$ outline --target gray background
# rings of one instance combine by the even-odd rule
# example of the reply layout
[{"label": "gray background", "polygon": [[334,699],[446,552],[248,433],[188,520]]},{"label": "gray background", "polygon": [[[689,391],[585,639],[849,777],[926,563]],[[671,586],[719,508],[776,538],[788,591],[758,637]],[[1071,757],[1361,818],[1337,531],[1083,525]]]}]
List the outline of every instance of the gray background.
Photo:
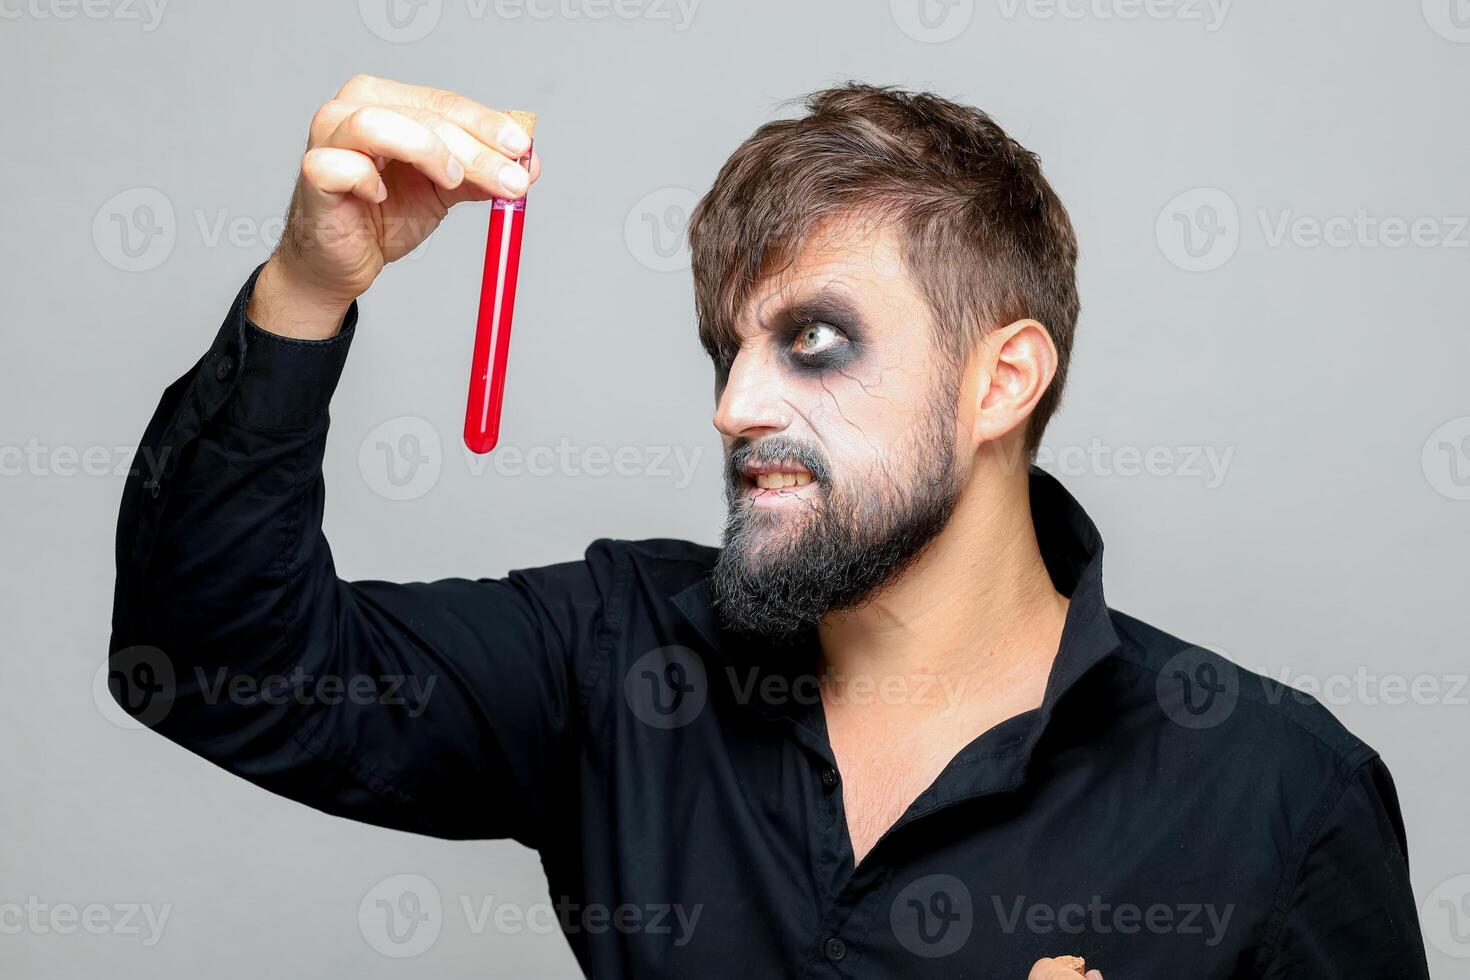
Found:
[{"label": "gray background", "polygon": [[[1041,458],[1089,507],[1107,539],[1111,604],[1292,683],[1328,686],[1331,710],[1386,758],[1399,786],[1435,974],[1460,976],[1470,949],[1442,903],[1470,893],[1464,765],[1467,724],[1466,530],[1470,520],[1470,341],[1465,322],[1470,5],[1461,0],[1237,2],[1213,10],[1197,0],[931,3],[798,2],[631,0],[431,0],[390,23],[385,0],[338,3],[168,3],[157,18],[138,0],[5,0],[0,45],[7,98],[0,274],[5,357],[0,358],[4,652],[0,657],[0,904],[143,904],[170,916],[153,945],[114,916],[99,935],[27,927],[0,932],[0,972],[8,977],[569,976],[576,966],[559,935],[475,925],[460,901],[529,908],[546,899],[536,856],[512,843],[444,843],[334,819],[257,790],[149,733],[122,726],[94,696],[108,634],[119,475],[161,391],[205,350],[240,282],[271,249],[313,110],[358,70],[454,89],[490,104],[538,110],[545,171],[531,198],[504,428],[506,445],[552,455],[475,467],[458,442],[487,211],[462,207],[419,254],[390,269],[362,302],[363,323],[333,407],[327,529],[344,576],[407,579],[489,574],[576,557],[595,536],[675,536],[716,543],[723,511],[709,368],[696,342],[681,221],[728,153],[787,98],[848,77],[931,89],[985,108],[1042,157],[1080,232],[1084,308],[1070,392]],[[384,956],[358,920],[359,904],[400,873],[424,876],[443,901],[437,940],[414,960]],[[386,469],[404,434],[419,437],[426,463]],[[1313,223],[1360,216],[1334,244],[1312,238]],[[597,452],[625,448],[634,469],[601,474]],[[691,479],[663,456],[696,460]]]}]

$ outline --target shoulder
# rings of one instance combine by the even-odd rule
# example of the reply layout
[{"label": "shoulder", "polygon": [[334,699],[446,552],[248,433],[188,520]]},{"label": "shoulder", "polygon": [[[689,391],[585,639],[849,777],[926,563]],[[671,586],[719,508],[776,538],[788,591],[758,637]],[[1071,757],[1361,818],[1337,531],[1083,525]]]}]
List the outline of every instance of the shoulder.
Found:
[{"label": "shoulder", "polygon": [[1119,659],[1126,664],[1157,705],[1160,724],[1168,733],[1206,743],[1215,742],[1242,760],[1259,767],[1332,775],[1341,780],[1378,755],[1375,750],[1351,732],[1317,699],[1283,681],[1245,668],[1223,653],[1183,639],[1126,614],[1110,609],[1111,618],[1121,644]]},{"label": "shoulder", "polygon": [[715,563],[720,551],[718,547],[672,538],[625,539],[599,538],[588,546],[585,559],[590,563],[618,570],[622,578],[631,583],[640,583],[650,591],[670,595],[695,584],[706,576]]},{"label": "shoulder", "polygon": [[587,545],[581,558],[542,565],[512,568],[508,573],[507,582],[527,592],[545,597],[562,597],[579,603],[591,600],[614,601],[629,594],[630,589],[671,596],[701,580],[713,565],[719,552],[718,548],[670,538],[657,538],[637,540],[598,538]]}]

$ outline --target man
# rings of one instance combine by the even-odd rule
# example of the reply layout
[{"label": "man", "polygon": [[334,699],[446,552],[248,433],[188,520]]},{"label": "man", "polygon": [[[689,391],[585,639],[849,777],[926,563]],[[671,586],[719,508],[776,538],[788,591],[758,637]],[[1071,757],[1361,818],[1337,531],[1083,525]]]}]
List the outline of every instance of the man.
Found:
[{"label": "man", "polygon": [[[1098,530],[1059,484],[1027,463],[1060,399],[1078,312],[1073,229],[1035,159],[981,112],[932,96],[854,84],[811,95],[802,118],[766,124],[735,151],[690,219],[700,336],[716,367],[716,424],[726,449],[729,515],[721,550],[676,540],[595,540],[581,559],[488,580],[402,584],[338,579],[321,528],[327,406],[358,320],[356,301],[386,264],[413,249],[456,202],[519,195],[540,172],[513,164],[527,142],[507,116],[452,94],[359,76],[316,113],[281,248],[244,285],[208,353],[166,392],[142,443],[164,471],[128,482],[121,512],[113,648],[118,699],[165,735],[253,782],[333,814],[450,838],[511,837],[539,851],[572,948],[590,976],[1077,977],[1067,954],[1122,977],[1425,977],[1396,793],[1382,761],[1316,704],[1272,694],[1263,679],[1105,605]],[[379,698],[240,696],[290,676],[374,685]]]}]

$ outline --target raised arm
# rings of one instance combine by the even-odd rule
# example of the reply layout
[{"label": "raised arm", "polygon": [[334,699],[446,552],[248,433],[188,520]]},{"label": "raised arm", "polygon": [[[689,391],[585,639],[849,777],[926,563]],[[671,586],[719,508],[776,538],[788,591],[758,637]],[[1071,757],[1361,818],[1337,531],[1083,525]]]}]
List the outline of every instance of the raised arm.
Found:
[{"label": "raised arm", "polygon": [[270,790],[327,811],[397,828],[448,837],[514,837],[533,846],[550,829],[558,783],[578,740],[580,675],[596,653],[615,560],[596,544],[581,560],[511,573],[503,579],[402,584],[339,579],[321,527],[325,493],[321,469],[330,400],[356,329],[357,298],[384,264],[418,244],[390,235],[432,230],[448,203],[496,194],[505,156],[494,148],[504,116],[453,95],[357,78],[317,114],[282,247],[242,288],[206,354],[167,390],[149,423],[123,497],[118,527],[111,674],[114,697],[140,720],[200,755]]}]

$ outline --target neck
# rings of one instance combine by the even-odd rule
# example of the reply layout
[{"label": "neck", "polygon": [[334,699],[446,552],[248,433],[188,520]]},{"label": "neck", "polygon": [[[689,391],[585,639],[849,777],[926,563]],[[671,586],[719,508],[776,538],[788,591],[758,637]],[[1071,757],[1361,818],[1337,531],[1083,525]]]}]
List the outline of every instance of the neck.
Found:
[{"label": "neck", "polygon": [[1041,690],[1058,646],[1069,600],[1056,592],[1043,560],[1032,520],[1027,468],[981,465],[964,490],[951,521],[910,567],[887,586],[878,598],[856,609],[827,615],[818,629],[826,669],[835,676],[885,678],[925,675],[964,679],[970,696],[994,696],[999,689],[1023,688],[1027,697]]}]

